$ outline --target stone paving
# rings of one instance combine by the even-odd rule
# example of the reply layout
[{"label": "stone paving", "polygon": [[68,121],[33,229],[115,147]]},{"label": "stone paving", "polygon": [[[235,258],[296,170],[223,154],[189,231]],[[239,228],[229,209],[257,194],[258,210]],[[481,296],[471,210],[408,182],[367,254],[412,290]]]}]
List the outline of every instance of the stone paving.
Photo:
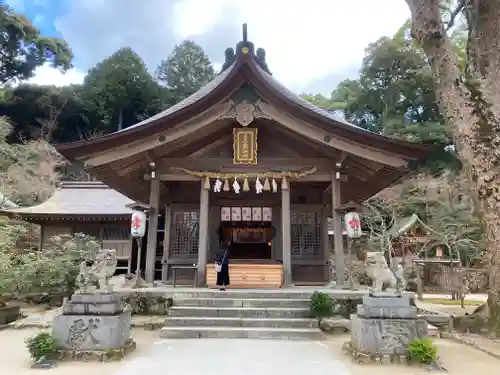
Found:
[{"label": "stone paving", "polygon": [[13,322],[9,324],[9,327],[18,329],[25,328],[30,328],[34,327],[39,328],[47,328],[51,327],[53,318],[58,315],[62,312],[62,307],[48,310],[41,311],[39,310],[34,310],[28,309],[21,312],[26,315],[26,317]]},{"label": "stone paving", "polygon": [[338,375],[347,375],[352,374],[341,361],[341,352],[334,356],[328,346],[322,343],[314,341],[299,342],[295,341],[256,340],[242,339],[212,339],[194,340],[165,340],[159,341],[146,353],[122,364],[113,374],[118,375],[157,374],[192,375],[258,375],[284,374],[291,375],[322,373],[326,372]]}]

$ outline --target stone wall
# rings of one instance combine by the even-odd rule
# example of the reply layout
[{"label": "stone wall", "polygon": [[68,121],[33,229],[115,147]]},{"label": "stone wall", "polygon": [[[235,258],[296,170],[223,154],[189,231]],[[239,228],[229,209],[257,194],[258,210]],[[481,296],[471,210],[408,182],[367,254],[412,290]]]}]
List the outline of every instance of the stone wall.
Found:
[{"label": "stone wall", "polygon": [[123,297],[125,302],[131,306],[133,315],[167,315],[168,309],[173,303],[172,293],[167,292],[165,289],[132,289],[130,290],[120,290],[119,293]]},{"label": "stone wall", "polygon": [[[169,307],[175,304],[176,298],[188,298],[189,292],[179,291],[172,288],[146,288],[142,289],[115,289],[132,308],[132,313],[136,315],[166,315]],[[351,314],[356,312],[356,306],[361,303],[363,295],[367,293],[366,291],[356,291],[329,289],[319,290],[329,294],[333,303],[335,316],[340,316],[349,320]],[[304,293],[300,298],[306,298],[313,294],[313,289]],[[278,289],[276,298],[280,298],[281,293]]]},{"label": "stone wall", "polygon": [[334,316],[340,316],[344,318],[349,319],[351,314],[356,313],[357,305],[362,303],[362,296],[352,296],[348,298],[340,298],[336,295],[331,295],[331,298],[333,305]]}]

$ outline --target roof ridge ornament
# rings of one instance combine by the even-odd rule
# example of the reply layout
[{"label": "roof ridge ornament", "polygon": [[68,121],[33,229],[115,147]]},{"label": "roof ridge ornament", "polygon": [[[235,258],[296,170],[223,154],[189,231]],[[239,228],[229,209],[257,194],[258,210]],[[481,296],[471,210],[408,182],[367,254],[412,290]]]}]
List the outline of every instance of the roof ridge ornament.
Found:
[{"label": "roof ridge ornament", "polygon": [[242,26],[242,40],[236,45],[236,49],[230,48],[225,49],[225,60],[223,65],[221,71],[222,72],[229,68],[236,60],[238,56],[248,56],[254,59],[260,67],[262,69],[268,74],[272,75],[270,71],[266,62],[266,53],[263,48],[259,48],[255,50],[254,44],[248,40],[248,28],[246,22]]},{"label": "roof ridge ornament", "polygon": [[262,118],[272,120],[271,116],[264,112],[261,105],[263,103],[260,99],[253,103],[245,99],[240,102],[236,104],[233,100],[230,100],[229,103],[231,107],[228,111],[219,117],[219,119],[235,119],[241,126],[245,127],[251,124],[255,119]]},{"label": "roof ridge ornament", "polygon": [[242,35],[243,39],[242,39],[244,43],[248,42],[247,25],[245,22],[242,26]]}]

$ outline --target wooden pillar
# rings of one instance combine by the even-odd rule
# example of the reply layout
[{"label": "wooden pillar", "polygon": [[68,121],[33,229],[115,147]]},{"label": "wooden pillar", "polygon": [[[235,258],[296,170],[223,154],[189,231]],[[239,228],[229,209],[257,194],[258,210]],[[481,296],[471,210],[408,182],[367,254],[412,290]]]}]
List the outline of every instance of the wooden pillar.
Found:
[{"label": "wooden pillar", "polygon": [[336,209],[342,204],[341,199],[340,180],[337,176],[337,172],[332,172],[332,215],[333,221],[334,241],[335,259],[336,281],[336,286],[343,286],[345,281],[345,260],[343,243],[342,222],[342,215]]},{"label": "wooden pillar", "polygon": [[324,206],[322,207],[321,222],[321,231],[323,259],[325,263],[324,270],[324,280],[327,282],[331,282],[330,261],[330,248],[328,230],[328,216],[329,218],[328,211],[329,211],[328,207]]},{"label": "wooden pillar", "polygon": [[170,240],[171,216],[172,210],[171,205],[165,205],[165,217],[164,240],[163,245],[162,268],[162,282],[168,281],[168,270],[169,272],[168,265],[169,252]]},{"label": "wooden pillar", "polygon": [[39,235],[38,250],[40,253],[43,249],[44,241],[44,229],[45,229],[43,224],[41,224],[40,227]]},{"label": "wooden pillar", "polygon": [[199,285],[204,285],[206,281],[206,267],[208,255],[208,238],[209,216],[209,196],[210,186],[205,186],[205,181],[201,179],[200,204],[199,231],[199,238],[198,261],[198,281]]},{"label": "wooden pillar", "polygon": [[281,195],[282,200],[281,205],[282,210],[281,211],[281,220],[282,228],[281,232],[282,238],[281,245],[282,243],[282,255],[284,278],[284,285],[288,286],[292,284],[292,273],[291,250],[291,225],[290,218],[291,214],[290,199],[290,195],[289,184],[286,178],[283,178],[282,182]]},{"label": "wooden pillar", "polygon": [[152,178],[150,182],[150,202],[148,230],[147,247],[145,266],[145,281],[151,284],[154,280],[157,240],[158,224],[159,203],[160,187],[160,182],[158,179]]},{"label": "wooden pillar", "polygon": [[415,262],[414,264],[416,276],[417,292],[417,296],[419,300],[419,301],[423,301],[423,291],[422,272],[422,268],[420,264]]}]

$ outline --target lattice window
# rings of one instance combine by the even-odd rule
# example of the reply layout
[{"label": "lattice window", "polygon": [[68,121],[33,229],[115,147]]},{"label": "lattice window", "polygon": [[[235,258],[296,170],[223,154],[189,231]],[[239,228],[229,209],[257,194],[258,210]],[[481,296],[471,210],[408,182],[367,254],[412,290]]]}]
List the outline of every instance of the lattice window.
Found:
[{"label": "lattice window", "polygon": [[130,227],[128,226],[104,225],[102,229],[103,229],[103,240],[126,240],[130,239]]},{"label": "lattice window", "polygon": [[90,236],[97,240],[100,240],[101,236],[101,230],[100,226],[90,225],[77,225],[73,228],[73,232],[74,234],[81,233]]},{"label": "lattice window", "polygon": [[192,257],[198,255],[199,241],[199,211],[181,211],[179,212],[173,212],[170,236],[170,255],[174,257]]},{"label": "lattice window", "polygon": [[293,257],[305,257],[310,258],[319,256],[321,252],[321,216],[319,212],[295,212],[291,211],[291,252]]}]

